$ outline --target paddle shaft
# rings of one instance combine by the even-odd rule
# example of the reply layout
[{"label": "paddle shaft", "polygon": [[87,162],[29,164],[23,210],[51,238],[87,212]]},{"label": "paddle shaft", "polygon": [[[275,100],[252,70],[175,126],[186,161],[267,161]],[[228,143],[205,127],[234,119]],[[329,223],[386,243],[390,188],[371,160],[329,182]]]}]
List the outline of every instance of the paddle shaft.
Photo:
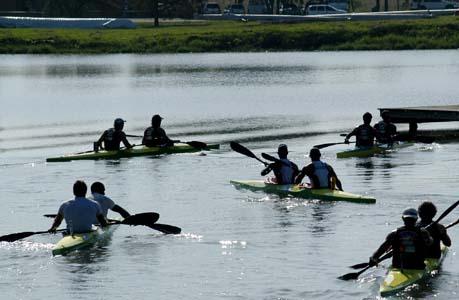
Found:
[{"label": "paddle shaft", "polygon": [[254,153],[247,148],[240,144],[236,142],[232,141],[230,144],[231,149],[234,150],[234,151],[244,155],[255,159],[267,166],[269,165],[267,162],[263,161],[257,157]]}]

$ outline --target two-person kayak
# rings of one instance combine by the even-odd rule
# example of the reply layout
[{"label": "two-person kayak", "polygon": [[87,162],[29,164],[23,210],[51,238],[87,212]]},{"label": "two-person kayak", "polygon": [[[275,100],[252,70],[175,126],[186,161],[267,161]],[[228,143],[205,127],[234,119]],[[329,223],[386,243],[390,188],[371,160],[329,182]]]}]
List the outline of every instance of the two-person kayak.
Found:
[{"label": "two-person kayak", "polygon": [[91,247],[97,243],[101,241],[105,240],[110,237],[113,232],[117,229],[119,225],[115,224],[102,228],[97,226],[93,231],[85,233],[81,233],[73,234],[66,235],[56,243],[52,250],[52,253],[54,256],[59,255],[65,255],[73,251],[77,250]]},{"label": "two-person kayak", "polygon": [[61,156],[48,158],[45,160],[48,162],[62,162],[76,160],[87,160],[110,159],[117,159],[127,157],[156,155],[167,154],[182,153],[197,152],[204,150],[219,149],[220,144],[205,144],[205,147],[194,147],[192,143],[178,143],[168,147],[148,147],[141,145],[135,146],[129,149],[123,149],[116,151],[109,151],[103,150],[95,152],[96,151],[91,151],[80,153],[69,154]]},{"label": "two-person kayak", "polygon": [[442,245],[441,252],[442,250],[442,255],[439,259],[431,258],[427,258],[425,261],[426,266],[424,270],[406,269],[401,269],[397,268],[389,267],[388,272],[384,280],[380,286],[380,292],[381,296],[388,296],[393,295],[416,283],[420,281],[431,274],[431,273],[439,268],[449,248]]},{"label": "two-person kayak", "polygon": [[315,199],[327,201],[345,201],[359,203],[375,203],[376,199],[372,197],[354,194],[352,193],[336,190],[326,189],[311,189],[303,185],[283,185],[275,184],[259,180],[231,180],[230,183],[237,187],[240,187],[255,191],[263,191],[263,192],[276,194],[282,196],[290,196],[307,199]]},{"label": "two-person kayak", "polygon": [[382,154],[390,152],[395,150],[412,146],[415,143],[411,142],[397,142],[392,145],[384,144],[380,144],[369,147],[365,147],[355,148],[348,150],[337,152],[337,158],[362,157],[367,157],[371,156],[375,154]]}]

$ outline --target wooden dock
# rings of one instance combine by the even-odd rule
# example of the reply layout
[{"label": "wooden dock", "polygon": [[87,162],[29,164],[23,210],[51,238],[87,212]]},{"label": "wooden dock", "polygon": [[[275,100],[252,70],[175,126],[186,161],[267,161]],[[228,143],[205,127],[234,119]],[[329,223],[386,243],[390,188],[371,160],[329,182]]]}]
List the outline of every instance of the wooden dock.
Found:
[{"label": "wooden dock", "polygon": [[397,123],[417,123],[440,122],[444,122],[459,121],[459,105],[447,105],[445,106],[424,106],[416,107],[394,108],[378,108],[381,114],[384,110],[388,114],[392,122]]}]

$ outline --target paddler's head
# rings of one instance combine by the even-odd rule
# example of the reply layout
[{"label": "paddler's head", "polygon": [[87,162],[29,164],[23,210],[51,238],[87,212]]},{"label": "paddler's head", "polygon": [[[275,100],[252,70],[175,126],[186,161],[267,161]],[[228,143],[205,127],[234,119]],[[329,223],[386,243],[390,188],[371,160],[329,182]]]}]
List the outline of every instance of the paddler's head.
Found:
[{"label": "paddler's head", "polygon": [[157,128],[159,128],[161,126],[161,122],[163,118],[159,115],[157,114],[152,117],[152,127]]},{"label": "paddler's head", "polygon": [[105,194],[105,189],[104,185],[100,182],[94,182],[91,186],[91,193],[97,193],[103,195]]},{"label": "paddler's head", "polygon": [[124,126],[124,124],[126,121],[120,118],[116,118],[118,119],[115,119],[114,124],[114,129],[117,131],[122,131],[122,130]]},{"label": "paddler's head", "polygon": [[420,217],[422,221],[425,221],[430,223],[436,214],[437,210],[434,204],[431,202],[425,201],[427,202],[423,202],[418,208],[418,212]]},{"label": "paddler's head", "polygon": [[386,123],[390,122],[390,118],[389,113],[387,110],[383,110],[381,113],[381,117]]},{"label": "paddler's head", "polygon": [[321,156],[321,153],[319,149],[314,147],[310,150],[309,154],[311,161],[319,161]]},{"label": "paddler's head", "polygon": [[405,226],[414,226],[418,218],[418,214],[415,208],[408,208],[403,211],[402,218],[404,222]]},{"label": "paddler's head", "polygon": [[74,183],[73,188],[73,192],[76,197],[84,197],[86,194],[87,190],[87,186],[84,181],[80,180],[78,180]]},{"label": "paddler's head", "polygon": [[288,152],[288,148],[286,144],[280,144],[278,147],[278,152],[279,158],[284,159],[282,158],[287,158]]},{"label": "paddler's head", "polygon": [[371,123],[372,117],[371,113],[367,112],[363,115],[363,120],[364,124],[370,125],[369,124]]}]

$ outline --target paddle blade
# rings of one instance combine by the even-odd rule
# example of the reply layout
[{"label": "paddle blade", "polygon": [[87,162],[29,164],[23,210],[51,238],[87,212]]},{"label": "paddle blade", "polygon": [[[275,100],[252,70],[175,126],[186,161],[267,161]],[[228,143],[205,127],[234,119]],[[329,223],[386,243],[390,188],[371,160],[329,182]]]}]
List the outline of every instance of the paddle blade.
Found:
[{"label": "paddle blade", "polygon": [[204,149],[208,148],[208,145],[206,143],[197,141],[192,141],[188,142],[185,142],[185,143],[194,148],[199,149]]},{"label": "paddle blade", "polygon": [[[20,232],[21,233],[16,233],[5,235],[0,237],[0,241],[11,242],[13,242],[36,234],[38,233],[37,232]],[[43,233],[42,232],[38,232],[39,233]]]},{"label": "paddle blade", "polygon": [[49,218],[54,218],[58,215],[56,214],[45,214],[42,216]]},{"label": "paddle blade", "polygon": [[160,216],[158,213],[152,212],[148,212],[144,213],[141,213],[129,216],[122,221],[121,220],[121,224],[137,226],[139,225],[148,226],[152,225],[158,220]]},{"label": "paddle blade", "polygon": [[231,149],[234,151],[247,156],[253,158],[257,159],[255,155],[250,150],[238,143],[233,141],[231,141],[230,144]]},{"label": "paddle blade", "polygon": [[366,267],[370,264],[366,263],[361,263],[357,264],[354,265],[348,267],[350,268],[355,269],[361,269]]},{"label": "paddle blade", "polygon": [[355,272],[357,273],[350,273],[343,275],[339,277],[338,278],[338,279],[343,280],[353,280],[357,279],[360,274],[360,272]]},{"label": "paddle blade", "polygon": [[157,230],[165,234],[180,234],[181,232],[181,228],[174,226],[166,224],[160,224],[156,223],[148,226],[151,228]]}]

